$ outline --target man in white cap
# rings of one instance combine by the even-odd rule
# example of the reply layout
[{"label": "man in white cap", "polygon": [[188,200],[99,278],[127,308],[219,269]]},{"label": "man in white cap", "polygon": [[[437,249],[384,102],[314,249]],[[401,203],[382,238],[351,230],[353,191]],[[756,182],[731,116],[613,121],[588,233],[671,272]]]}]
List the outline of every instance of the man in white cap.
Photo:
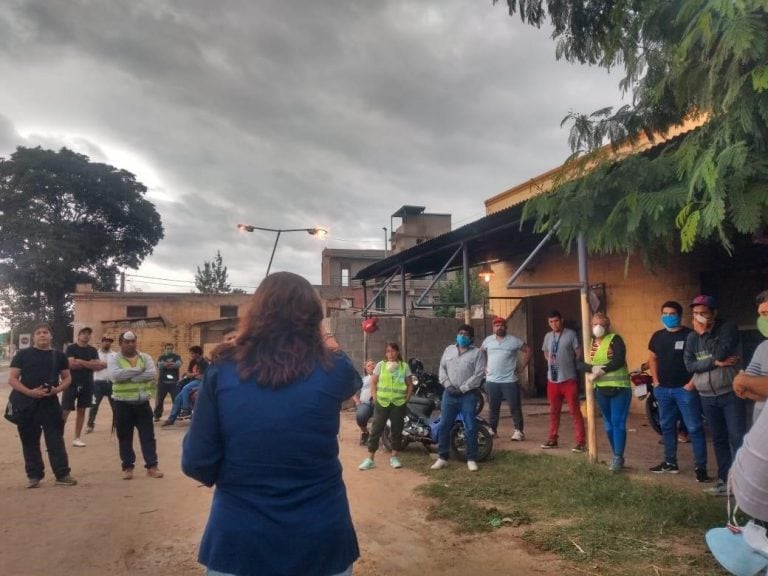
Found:
[{"label": "man in white cap", "polygon": [[147,354],[137,351],[136,335],[131,331],[125,331],[119,337],[120,352],[109,359],[108,372],[113,385],[113,409],[124,480],[132,480],[136,457],[133,447],[133,438],[134,428],[138,431],[142,453],[148,478],[162,478],[163,474],[159,471],[153,422],[153,413],[150,405],[151,393],[156,378],[155,365],[151,357]]}]

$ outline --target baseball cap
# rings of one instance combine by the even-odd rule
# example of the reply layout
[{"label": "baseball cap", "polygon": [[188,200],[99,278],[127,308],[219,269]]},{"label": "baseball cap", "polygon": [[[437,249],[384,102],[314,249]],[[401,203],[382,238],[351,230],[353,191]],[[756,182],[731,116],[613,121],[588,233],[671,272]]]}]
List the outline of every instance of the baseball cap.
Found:
[{"label": "baseball cap", "polygon": [[716,560],[729,572],[737,576],[755,576],[764,572],[768,566],[768,557],[748,544],[745,539],[743,533],[736,533],[726,527],[710,529],[706,534],[705,538],[708,546]]},{"label": "baseball cap", "polygon": [[122,342],[127,340],[132,341],[130,340],[135,340],[137,339],[135,334],[131,331],[126,331],[119,335],[119,342]]},{"label": "baseball cap", "polygon": [[700,305],[709,307],[711,309],[717,309],[717,303],[714,297],[706,295],[698,295],[690,302],[690,307],[698,306]]},{"label": "baseball cap", "polygon": [[81,334],[85,332],[92,333],[93,331],[91,327],[85,326],[79,330],[78,334]]},{"label": "baseball cap", "polygon": [[112,342],[114,342],[114,339],[110,337],[105,335],[106,336],[102,336],[101,341]]},{"label": "baseball cap", "polygon": [[492,323],[493,325],[500,324],[505,324],[508,322],[507,321],[504,317],[498,316],[497,316],[493,319]]}]

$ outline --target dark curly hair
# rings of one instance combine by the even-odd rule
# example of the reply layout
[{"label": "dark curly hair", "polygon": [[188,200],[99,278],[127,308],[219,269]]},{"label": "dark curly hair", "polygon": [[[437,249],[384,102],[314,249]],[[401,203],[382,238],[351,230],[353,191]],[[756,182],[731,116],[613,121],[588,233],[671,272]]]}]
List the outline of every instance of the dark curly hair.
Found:
[{"label": "dark curly hair", "polygon": [[250,307],[241,320],[235,346],[222,352],[222,358],[230,358],[236,362],[238,375],[244,380],[255,376],[260,386],[276,388],[306,377],[314,370],[318,363],[328,370],[331,365],[331,356],[323,341],[321,323],[323,319],[322,303],[316,291],[308,281],[299,275],[287,272],[279,272],[270,275],[260,284],[253,297]]}]

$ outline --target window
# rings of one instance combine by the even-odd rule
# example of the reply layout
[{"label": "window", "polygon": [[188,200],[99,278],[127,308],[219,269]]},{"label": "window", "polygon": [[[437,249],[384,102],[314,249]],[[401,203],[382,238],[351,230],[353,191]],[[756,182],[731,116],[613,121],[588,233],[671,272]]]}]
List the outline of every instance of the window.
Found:
[{"label": "window", "polygon": [[238,315],[238,306],[234,305],[221,305],[220,308],[220,318],[236,318]]},{"label": "window", "polygon": [[383,293],[377,297],[375,301],[374,308],[379,311],[386,311],[386,295]]},{"label": "window", "polygon": [[341,286],[346,287],[350,286],[349,285],[350,279],[350,272],[349,268],[342,268],[341,273]]},{"label": "window", "polygon": [[126,311],[126,318],[143,318],[148,316],[148,311],[147,306],[127,306]]}]

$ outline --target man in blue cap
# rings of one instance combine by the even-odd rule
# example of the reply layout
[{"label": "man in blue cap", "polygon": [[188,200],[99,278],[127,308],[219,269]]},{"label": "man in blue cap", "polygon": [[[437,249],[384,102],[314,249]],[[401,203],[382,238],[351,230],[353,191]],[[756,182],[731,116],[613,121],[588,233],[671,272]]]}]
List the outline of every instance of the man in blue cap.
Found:
[{"label": "man in blue cap", "polygon": [[684,357],[686,369],[693,374],[693,382],[701,398],[702,409],[710,429],[717,465],[718,484],[706,491],[712,495],[727,496],[727,479],[733,458],[740,446],[746,430],[746,408],[744,400],[736,395],[733,388],[733,381],[741,365],[742,352],[740,339],[736,325],[718,318],[717,301],[711,296],[699,295],[689,304],[693,314],[693,331],[689,334],[685,344]]}]

